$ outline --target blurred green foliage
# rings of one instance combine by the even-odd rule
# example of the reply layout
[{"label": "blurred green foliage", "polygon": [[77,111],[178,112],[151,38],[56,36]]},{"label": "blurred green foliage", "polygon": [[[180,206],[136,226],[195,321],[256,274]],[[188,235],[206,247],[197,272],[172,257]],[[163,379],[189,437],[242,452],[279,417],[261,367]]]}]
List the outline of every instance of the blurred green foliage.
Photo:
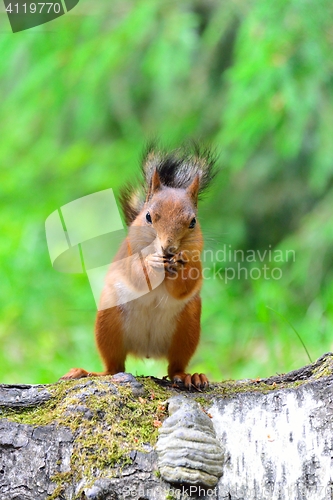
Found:
[{"label": "blurred green foliage", "polygon": [[[297,330],[313,359],[332,348],[333,297],[333,166],[333,3],[329,0],[262,0],[229,2],[189,0],[115,0],[111,2],[82,0],[71,13],[43,26],[12,34],[4,12],[0,19],[0,209],[0,276],[0,381],[8,383],[53,382],[74,365],[97,371],[102,367],[93,340],[95,306],[86,276],[57,273],[51,266],[43,226],[48,215],[62,205],[83,196],[112,186],[116,194],[123,183],[136,177],[140,155],[147,139],[157,136],[169,147],[175,147],[190,137],[215,145],[220,154],[221,173],[201,206],[200,218],[206,239],[206,247],[220,259],[205,258],[207,270],[203,293],[202,343],[191,364],[191,370],[206,372],[213,379],[233,377],[261,377],[301,366],[309,359],[289,323]],[[167,364],[131,360],[126,367],[134,373],[165,375]],[[223,258],[222,250],[256,251],[256,260]],[[273,260],[274,250],[281,250],[282,261]],[[287,259],[287,250],[293,250],[295,258]],[[262,266],[269,268],[265,279]],[[235,279],[227,279],[235,270]]]}]

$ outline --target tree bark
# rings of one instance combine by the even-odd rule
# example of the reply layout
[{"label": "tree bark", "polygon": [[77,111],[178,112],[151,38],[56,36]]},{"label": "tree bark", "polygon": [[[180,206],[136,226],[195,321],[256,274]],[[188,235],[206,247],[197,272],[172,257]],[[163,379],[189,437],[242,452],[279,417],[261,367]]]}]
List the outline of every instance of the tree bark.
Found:
[{"label": "tree bark", "polygon": [[[205,499],[252,500],[327,500],[333,497],[333,356],[330,352],[323,356],[315,363],[287,374],[254,381],[230,381],[214,384],[204,393],[182,391],[164,380],[145,378],[136,379],[128,374],[66,382],[46,386],[34,385],[0,385],[0,500],[121,500],[125,499],[140,500],[200,498]],[[155,446],[159,428],[168,415],[166,400],[180,394],[188,401],[197,400],[212,422],[216,438],[223,451],[222,474],[214,488],[192,483],[185,477],[170,485],[158,471],[158,456]]]}]

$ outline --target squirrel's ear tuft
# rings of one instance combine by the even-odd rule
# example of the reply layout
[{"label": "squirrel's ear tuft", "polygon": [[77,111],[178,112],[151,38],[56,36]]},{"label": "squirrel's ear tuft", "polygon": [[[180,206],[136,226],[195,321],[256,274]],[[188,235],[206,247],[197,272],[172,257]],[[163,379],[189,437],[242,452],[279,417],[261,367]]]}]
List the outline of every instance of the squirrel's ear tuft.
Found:
[{"label": "squirrel's ear tuft", "polygon": [[193,203],[196,208],[197,206],[198,200],[198,196],[200,185],[200,176],[201,175],[197,174],[192,182],[188,187],[187,190],[186,190]]},{"label": "squirrel's ear tuft", "polygon": [[155,169],[152,176],[150,186],[147,194],[147,198],[146,201],[148,201],[156,192],[160,190],[162,186],[161,181],[157,170],[155,167]]}]

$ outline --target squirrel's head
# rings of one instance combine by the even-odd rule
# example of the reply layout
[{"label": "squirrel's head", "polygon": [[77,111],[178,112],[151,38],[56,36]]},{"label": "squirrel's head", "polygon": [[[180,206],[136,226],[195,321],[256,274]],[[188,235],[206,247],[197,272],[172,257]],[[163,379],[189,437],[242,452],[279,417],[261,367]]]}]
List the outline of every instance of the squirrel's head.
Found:
[{"label": "squirrel's head", "polygon": [[197,219],[197,206],[200,181],[198,173],[187,188],[176,188],[164,186],[161,181],[156,169],[153,175],[144,206],[133,225],[142,227],[146,227],[148,232],[155,235],[158,245],[162,250],[163,254],[168,257],[182,250],[201,249],[202,241],[201,233]]}]

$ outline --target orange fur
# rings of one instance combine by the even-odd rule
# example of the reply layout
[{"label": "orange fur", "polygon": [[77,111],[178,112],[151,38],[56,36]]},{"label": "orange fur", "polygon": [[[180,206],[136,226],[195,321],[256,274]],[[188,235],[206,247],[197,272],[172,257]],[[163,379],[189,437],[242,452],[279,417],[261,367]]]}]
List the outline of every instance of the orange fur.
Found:
[{"label": "orange fur", "polygon": [[[95,331],[97,346],[106,370],[92,375],[114,374],[125,370],[125,361],[128,353],[149,357],[165,357],[168,361],[168,376],[175,382],[183,382],[189,389],[192,385],[203,389],[209,382],[203,374],[190,375],[186,373],[186,368],[198,345],[200,334],[200,323],[201,305],[200,292],[202,281],[200,254],[203,244],[201,229],[196,220],[198,191],[200,183],[197,174],[187,188],[173,188],[163,186],[156,170],[153,175],[144,206],[129,228],[129,235],[123,243],[106,277],[105,284],[100,303],[100,309],[97,315]],[[62,378],[77,378],[90,375],[86,370],[74,368]],[[156,282],[162,276],[163,280]]]},{"label": "orange fur", "polygon": [[168,374],[171,380],[177,376],[183,377],[188,364],[196,349],[200,338],[200,325],[201,303],[201,298],[197,295],[188,302],[179,316],[177,323],[177,327],[173,335],[169,351],[167,357],[169,362],[168,369]]}]

